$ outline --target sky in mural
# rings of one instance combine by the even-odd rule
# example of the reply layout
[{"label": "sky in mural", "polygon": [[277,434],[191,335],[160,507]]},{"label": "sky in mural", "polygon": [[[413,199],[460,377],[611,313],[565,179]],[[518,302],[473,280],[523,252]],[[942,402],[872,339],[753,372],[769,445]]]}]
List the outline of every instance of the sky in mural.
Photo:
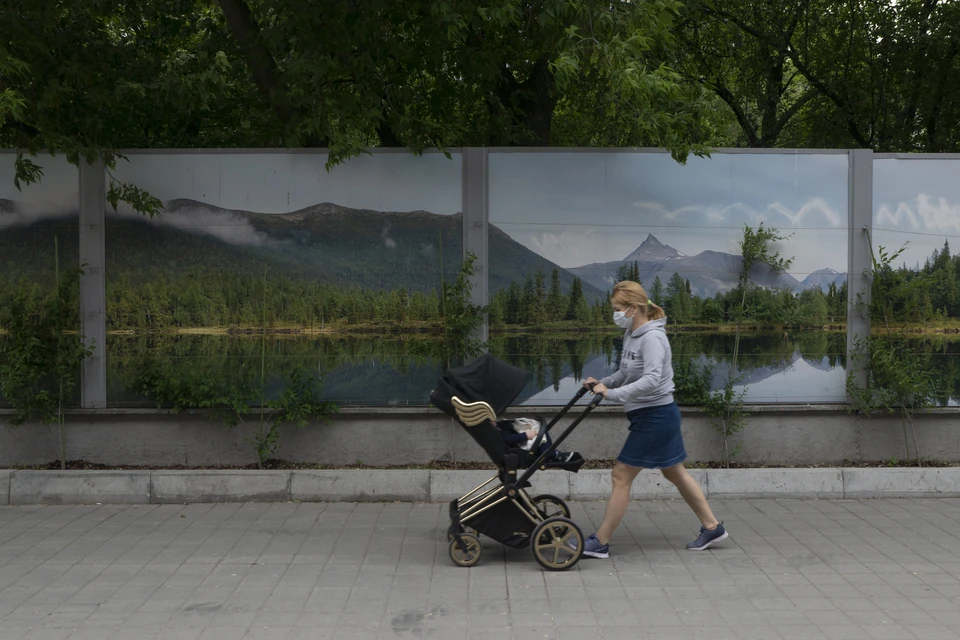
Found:
[{"label": "sky in mural", "polygon": [[52,157],[48,155],[41,155],[33,160],[43,168],[43,176],[41,182],[28,185],[22,183],[19,191],[14,184],[14,165],[16,157],[15,153],[0,153],[0,200],[16,202],[16,215],[11,215],[5,211],[0,216],[0,228],[14,224],[47,217],[78,213],[79,185],[78,169],[61,157]]},{"label": "sky in mural", "polygon": [[706,250],[736,253],[744,224],[755,226],[762,222],[793,235],[781,248],[783,254],[795,260],[790,272],[799,277],[827,267],[843,273],[847,268],[847,154],[713,154],[712,159],[691,158],[686,165],[677,164],[668,154],[650,153],[493,153],[490,157],[490,220],[519,242],[566,268],[626,258],[650,234],[689,257]]},{"label": "sky in mural", "polygon": [[946,240],[950,243],[952,252],[960,251],[960,159],[887,159],[874,160],[874,244],[896,249],[908,242],[901,260],[909,265],[922,264],[934,249],[941,250]]},{"label": "sky in mural", "polygon": [[117,180],[133,182],[164,199],[185,198],[224,208],[262,213],[289,213],[324,201],[351,208],[381,211],[426,211],[439,214],[455,214],[462,208],[460,156],[455,154],[451,160],[438,153],[427,153],[420,157],[407,153],[380,154],[352,159],[327,171],[325,154],[287,153],[212,153],[208,154],[131,154],[129,162],[120,162],[114,174]]}]

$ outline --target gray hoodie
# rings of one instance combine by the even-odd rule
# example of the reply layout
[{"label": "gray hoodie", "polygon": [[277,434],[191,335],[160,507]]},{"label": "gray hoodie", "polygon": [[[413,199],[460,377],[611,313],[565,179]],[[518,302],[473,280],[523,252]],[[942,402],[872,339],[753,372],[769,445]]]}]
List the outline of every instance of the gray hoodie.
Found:
[{"label": "gray hoodie", "polygon": [[624,337],[621,363],[618,371],[600,381],[611,390],[606,397],[609,402],[622,403],[627,412],[637,409],[660,406],[672,403],[674,389],[671,346],[665,332],[666,318],[649,321],[632,333],[628,329]]}]

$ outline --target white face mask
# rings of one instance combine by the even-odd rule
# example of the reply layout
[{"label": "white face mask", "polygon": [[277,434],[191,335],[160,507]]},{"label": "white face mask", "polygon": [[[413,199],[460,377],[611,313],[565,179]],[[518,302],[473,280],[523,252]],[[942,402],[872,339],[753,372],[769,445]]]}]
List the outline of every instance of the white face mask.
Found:
[{"label": "white face mask", "polygon": [[630,317],[631,318],[626,317],[625,312],[621,311],[615,311],[613,315],[613,320],[616,325],[624,329],[628,329],[632,327],[633,322],[634,318]]}]

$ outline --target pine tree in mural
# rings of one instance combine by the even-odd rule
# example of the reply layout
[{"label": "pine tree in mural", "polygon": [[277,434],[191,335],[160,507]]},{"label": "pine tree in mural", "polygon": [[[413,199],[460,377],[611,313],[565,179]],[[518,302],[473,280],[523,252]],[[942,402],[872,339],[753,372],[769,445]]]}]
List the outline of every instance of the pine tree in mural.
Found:
[{"label": "pine tree in mural", "polygon": [[561,286],[560,278],[558,268],[553,268],[551,276],[551,282],[546,304],[546,313],[551,321],[555,321],[563,319],[566,311]]},{"label": "pine tree in mural", "polygon": [[654,280],[650,291],[649,292],[649,296],[653,303],[663,307],[664,301],[664,295],[665,291],[664,286],[658,274]]},{"label": "pine tree in mural", "polygon": [[534,324],[542,324],[546,319],[546,295],[545,278],[542,270],[538,270],[534,279],[532,320]]},{"label": "pine tree in mural", "polygon": [[668,314],[674,322],[686,322],[691,314],[691,298],[688,289],[688,284],[679,273],[674,273],[668,282],[666,290],[666,308]]},{"label": "pine tree in mural", "polygon": [[581,312],[581,308],[586,306],[586,301],[583,294],[582,283],[578,277],[574,277],[571,287],[569,302],[566,315],[566,320],[579,320],[583,318],[579,315]]},{"label": "pine tree in mural", "polygon": [[618,268],[615,278],[615,284],[622,281],[632,281],[642,285],[643,284],[640,278],[639,264],[636,260],[631,264],[621,264]]}]

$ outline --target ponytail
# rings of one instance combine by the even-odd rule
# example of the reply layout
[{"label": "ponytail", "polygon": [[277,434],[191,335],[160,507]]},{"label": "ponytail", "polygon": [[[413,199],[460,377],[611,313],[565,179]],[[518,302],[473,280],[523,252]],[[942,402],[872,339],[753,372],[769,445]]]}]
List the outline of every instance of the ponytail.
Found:
[{"label": "ponytail", "polygon": [[646,315],[649,320],[657,320],[662,319],[666,317],[665,311],[659,306],[648,300],[647,304],[647,308]]}]

